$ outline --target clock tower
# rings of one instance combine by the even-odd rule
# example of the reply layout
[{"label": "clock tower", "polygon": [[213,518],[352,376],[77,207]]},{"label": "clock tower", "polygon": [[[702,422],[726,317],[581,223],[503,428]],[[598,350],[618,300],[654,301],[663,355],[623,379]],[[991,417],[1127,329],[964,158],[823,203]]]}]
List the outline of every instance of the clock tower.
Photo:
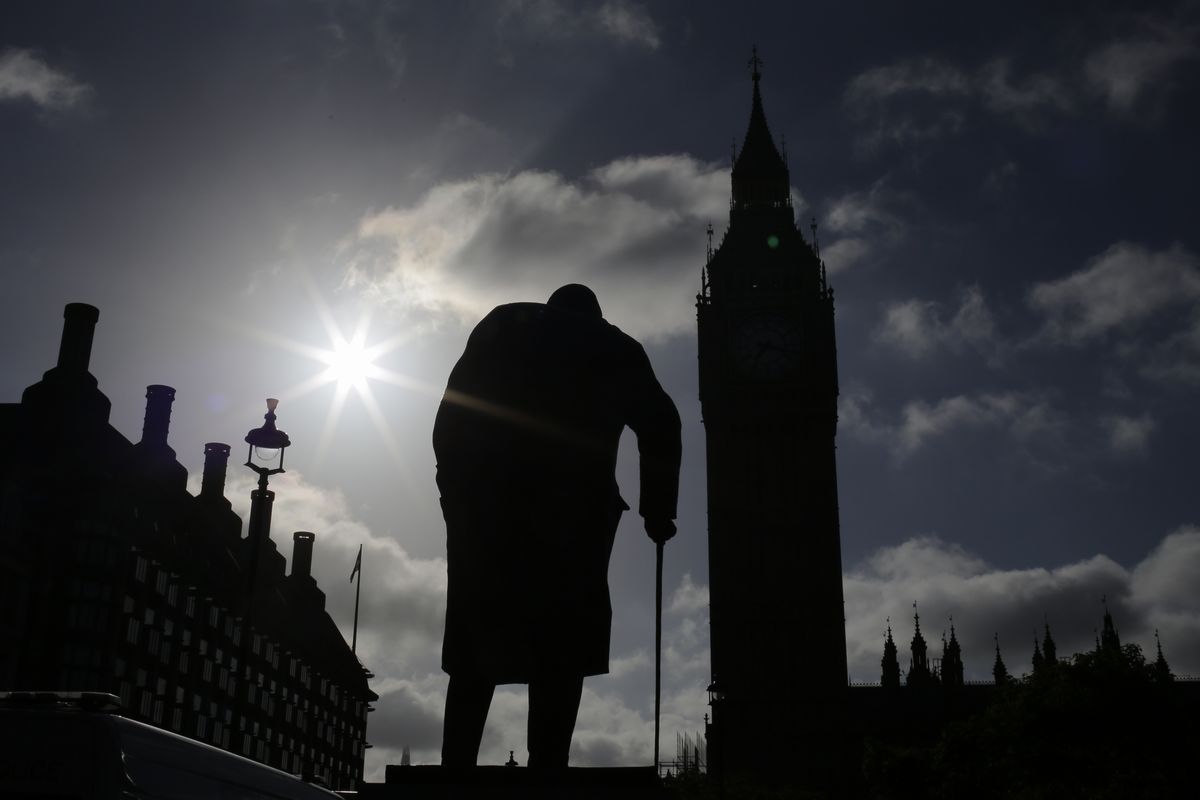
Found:
[{"label": "clock tower", "polygon": [[833,297],[814,241],[806,241],[795,222],[787,166],[769,131],[759,90],[761,61],[751,59],[753,90],[749,126],[733,167],[729,225],[718,248],[709,255],[698,300],[699,383],[707,446],[712,699],[709,751],[710,771],[752,773],[788,768],[833,741],[847,681],[835,452],[838,389]]}]

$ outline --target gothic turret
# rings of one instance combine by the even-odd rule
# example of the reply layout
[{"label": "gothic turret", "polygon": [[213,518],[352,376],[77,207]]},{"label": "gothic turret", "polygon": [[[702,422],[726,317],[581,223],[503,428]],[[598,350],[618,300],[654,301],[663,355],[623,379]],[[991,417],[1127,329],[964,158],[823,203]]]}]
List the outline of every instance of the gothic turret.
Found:
[{"label": "gothic turret", "polygon": [[1155,680],[1164,683],[1169,683],[1173,681],[1174,677],[1166,660],[1163,654],[1161,643],[1158,630],[1156,628],[1155,633],[1157,656],[1153,666]]},{"label": "gothic turret", "polygon": [[994,634],[995,648],[995,659],[993,667],[993,675],[994,683],[998,686],[1006,684],[1011,679],[1002,658],[999,646],[998,634]]},{"label": "gothic turret", "polygon": [[881,678],[881,683],[884,688],[898,688],[900,684],[900,671],[897,648],[892,635],[889,617],[887,628],[883,656],[881,660],[882,673]]},{"label": "gothic turret", "polygon": [[1044,673],[1044,660],[1035,631],[1034,640],[1034,648],[1032,658],[1032,670],[1034,677]]},{"label": "gothic turret", "polygon": [[1099,649],[1101,653],[1115,654],[1119,654],[1121,649],[1120,639],[1107,605],[1106,596],[1102,600],[1104,608],[1103,628],[1100,637]]},{"label": "gothic turret", "polygon": [[1044,668],[1051,669],[1058,665],[1056,645],[1052,637],[1048,622],[1044,622],[1044,635],[1042,643],[1042,650],[1044,661]]},{"label": "gothic turret", "polygon": [[929,684],[933,679],[928,667],[927,644],[921,632],[919,622],[919,614],[914,609],[914,621],[915,631],[910,646],[910,666],[905,682],[909,686],[921,686]]},{"label": "gothic turret", "polygon": [[961,647],[956,637],[955,629],[951,617],[950,622],[950,637],[948,643],[944,640],[941,670],[941,678],[943,686],[950,687],[962,686],[964,682],[964,670],[961,653]]}]

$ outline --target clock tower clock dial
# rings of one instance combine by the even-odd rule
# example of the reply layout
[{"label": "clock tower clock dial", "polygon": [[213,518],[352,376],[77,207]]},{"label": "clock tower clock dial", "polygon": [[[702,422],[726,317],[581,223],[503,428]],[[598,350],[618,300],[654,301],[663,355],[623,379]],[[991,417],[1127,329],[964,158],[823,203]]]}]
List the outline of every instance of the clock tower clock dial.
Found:
[{"label": "clock tower clock dial", "polygon": [[768,380],[785,378],[796,373],[800,366],[803,355],[800,327],[795,321],[779,315],[758,315],[742,321],[733,333],[731,345],[738,367],[748,378]]},{"label": "clock tower clock dial", "polygon": [[808,753],[819,770],[823,742],[835,741],[847,680],[835,450],[838,390],[833,298],[815,243],[807,242],[795,223],[788,170],[768,129],[759,88],[760,64],[753,60],[753,94],[749,127],[732,171],[732,198],[728,228],[719,247],[709,255],[697,304],[700,390],[707,449],[712,721],[708,729],[709,771],[754,775],[766,763],[795,763],[798,753]]}]

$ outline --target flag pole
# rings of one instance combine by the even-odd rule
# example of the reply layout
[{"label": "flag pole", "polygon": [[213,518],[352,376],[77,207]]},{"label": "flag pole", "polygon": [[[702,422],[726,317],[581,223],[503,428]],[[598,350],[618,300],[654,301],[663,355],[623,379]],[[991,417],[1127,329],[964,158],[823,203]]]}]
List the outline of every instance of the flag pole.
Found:
[{"label": "flag pole", "polygon": [[359,612],[359,605],[361,586],[361,564],[362,546],[360,543],[360,548],[354,569],[352,573],[352,579],[357,575],[356,591],[353,626],[352,641],[352,654],[356,654],[357,631]]}]

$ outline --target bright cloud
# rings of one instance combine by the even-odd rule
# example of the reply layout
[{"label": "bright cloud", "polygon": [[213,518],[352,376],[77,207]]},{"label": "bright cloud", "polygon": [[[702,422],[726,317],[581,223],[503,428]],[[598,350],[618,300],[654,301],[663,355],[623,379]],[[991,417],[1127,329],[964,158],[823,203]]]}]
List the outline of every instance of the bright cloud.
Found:
[{"label": "bright cloud", "polygon": [[994,343],[995,323],[982,292],[976,285],[962,291],[957,309],[947,319],[942,305],[936,302],[913,299],[889,305],[885,310],[883,320],[875,332],[875,340],[893,347],[915,359],[928,355],[937,348],[945,348],[953,352],[962,352],[965,348],[982,349]]},{"label": "bright cloud", "polygon": [[1031,307],[1045,315],[1046,325],[1042,335],[1056,341],[1077,344],[1099,337],[1116,329],[1129,327],[1181,305],[1193,305],[1200,301],[1200,258],[1178,243],[1163,251],[1153,251],[1141,245],[1124,241],[1114,244],[1089,262],[1087,266],[1060,279],[1037,284],[1029,291],[1028,302]]},{"label": "bright cloud", "polygon": [[903,669],[907,667],[914,601],[921,616],[922,631],[934,656],[940,655],[940,637],[948,631],[951,615],[961,644],[968,679],[989,680],[994,657],[994,635],[998,634],[1003,656],[1010,672],[1018,675],[1029,671],[1033,636],[1041,637],[1043,621],[1049,622],[1061,656],[1091,649],[1104,611],[1099,601],[1105,596],[1123,641],[1137,643],[1153,658],[1154,630],[1161,632],[1165,655],[1177,674],[1200,674],[1200,608],[1194,588],[1200,580],[1200,529],[1188,526],[1169,535],[1131,571],[1102,555],[1054,568],[998,569],[958,547],[935,537],[918,537],[893,547],[882,548],[846,572],[844,579],[849,667],[853,681],[878,681],[886,619],[890,617]]},{"label": "bright cloud", "polygon": [[91,90],[87,85],[79,82],[67,74],[50,66],[31,50],[10,48],[0,53],[0,101],[26,99],[47,110],[66,110],[76,106],[84,100]]},{"label": "bright cloud", "polygon": [[595,288],[609,320],[638,337],[668,336],[694,327],[693,297],[703,262],[705,225],[728,215],[729,171],[680,155],[620,159],[597,168],[575,183],[555,173],[529,170],[510,175],[490,174],[434,187],[413,207],[386,209],[363,218],[351,244],[347,283],[415,324],[473,324],[497,304],[519,300],[544,300],[557,286],[575,281]]}]

